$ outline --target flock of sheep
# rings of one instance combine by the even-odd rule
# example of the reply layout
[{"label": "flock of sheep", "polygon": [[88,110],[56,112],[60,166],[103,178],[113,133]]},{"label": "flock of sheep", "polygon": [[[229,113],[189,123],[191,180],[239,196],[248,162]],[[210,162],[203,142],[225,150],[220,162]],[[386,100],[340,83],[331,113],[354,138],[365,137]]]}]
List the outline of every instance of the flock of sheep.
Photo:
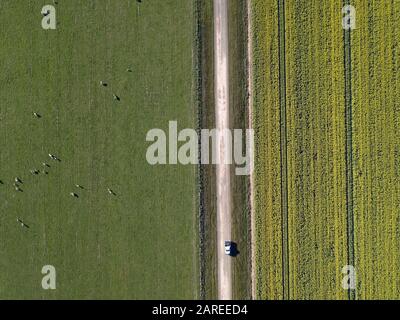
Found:
[{"label": "flock of sheep", "polygon": [[[50,174],[48,170],[51,166],[46,162],[42,162],[43,169],[39,170],[35,168],[30,170],[30,173],[33,175],[46,174],[44,175]],[[19,177],[15,177],[13,184],[16,192],[23,192],[22,186],[24,181]],[[48,155],[50,159],[54,161],[61,162],[60,158],[53,154],[49,153]],[[29,226],[21,219],[17,217],[17,222],[24,228],[28,228],[29,230]],[[75,198],[79,198],[79,194],[73,190],[69,195]],[[113,99],[120,102],[121,98],[117,94],[113,93]],[[35,118],[40,119],[42,118],[42,115],[35,111],[33,114]],[[117,195],[111,188],[107,188],[108,193],[113,196]],[[75,187],[81,190],[86,189],[82,185],[76,184]],[[100,85],[104,87],[108,86],[107,82],[103,81],[100,81]],[[132,68],[127,68],[126,72],[132,72]],[[0,180],[0,185],[4,185],[3,180]],[[57,1],[53,0],[54,5],[59,3]],[[136,0],[139,4],[143,0]]]},{"label": "flock of sheep", "polygon": [[[46,162],[42,162],[43,169],[41,170],[34,168],[29,171],[33,175],[38,175],[42,174],[47,175],[49,174],[49,169],[52,166]],[[16,176],[13,182],[13,186],[16,192],[23,192],[22,186],[24,183],[20,177]],[[48,155],[51,160],[57,162],[61,162],[61,159],[57,156],[53,154],[49,153]],[[30,228],[21,218],[17,218],[17,222],[21,225],[21,227],[29,229]],[[75,198],[79,198],[80,197],[77,191],[72,191],[69,195]],[[111,188],[107,188],[108,193],[113,196],[118,196]],[[42,115],[35,111],[33,114],[35,118],[40,119],[42,118]],[[113,93],[113,99],[117,101],[121,100],[117,94]],[[79,184],[74,185],[77,189],[84,190],[84,186]],[[100,85],[107,88],[108,84],[105,82],[100,80]],[[0,180],[0,186],[5,184],[3,180]],[[133,72],[129,67],[126,72]]]}]

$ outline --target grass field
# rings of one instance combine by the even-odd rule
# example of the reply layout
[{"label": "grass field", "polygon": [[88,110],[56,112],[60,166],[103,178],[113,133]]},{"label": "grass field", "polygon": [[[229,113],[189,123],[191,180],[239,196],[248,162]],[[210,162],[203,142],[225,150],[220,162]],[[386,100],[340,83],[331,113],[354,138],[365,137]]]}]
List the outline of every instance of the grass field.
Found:
[{"label": "grass field", "polygon": [[[202,298],[209,299],[217,299],[217,258],[216,249],[217,243],[216,224],[217,220],[216,215],[216,195],[215,166],[203,165],[201,167],[203,189],[202,196],[202,228],[203,243],[201,249],[203,257],[201,261],[202,265]],[[205,1],[200,1],[201,7],[201,23],[200,27],[201,33],[201,61],[202,87],[201,128],[215,128],[215,117],[214,78],[214,51],[213,0],[207,0]]]},{"label": "grass field", "polygon": [[[153,167],[147,164],[145,156],[148,144],[145,140],[148,129],[167,128],[169,120],[178,120],[179,129],[196,126],[193,79],[194,47],[193,1],[183,1],[178,7],[175,0],[145,1],[139,5],[129,0],[69,1],[59,0],[57,6],[57,30],[44,31],[41,27],[41,9],[48,1],[3,0],[0,4],[1,37],[0,60],[0,162],[0,178],[4,183],[0,188],[0,298],[155,298],[198,298],[197,206],[196,169],[192,166],[165,166]],[[41,287],[43,265],[54,265],[57,271],[57,290],[44,291]],[[31,176],[29,170],[35,168],[42,170],[43,161],[49,162],[48,175]],[[12,182],[18,175],[23,181],[22,192],[15,192]],[[25,230],[16,221],[17,216],[31,227]],[[48,153],[56,154],[62,161],[50,161]],[[79,200],[69,196],[72,191],[79,193]],[[114,189],[116,196],[108,195],[107,188]],[[39,112],[43,118],[36,119],[32,112]],[[120,101],[113,100],[113,92],[121,97]],[[99,86],[100,79],[107,82],[107,87]],[[85,189],[76,189],[75,184],[83,185]]]},{"label": "grass field", "polygon": [[[254,115],[256,132],[256,171],[257,265],[257,297],[264,299],[350,299],[396,298],[400,297],[399,266],[399,186],[399,92],[398,61],[400,28],[396,25],[400,12],[400,6],[397,2],[361,1],[352,2],[357,11],[357,28],[349,33],[344,32],[341,24],[343,1],[265,1],[253,0],[254,86]],[[342,266],[355,263],[358,290],[349,292],[342,288]]]},{"label": "grass field", "polygon": [[[245,1],[231,1],[229,11],[229,32],[230,46],[229,50],[230,72],[230,98],[231,120],[231,128],[244,129],[248,128],[247,121],[248,114],[247,109],[247,75],[246,71],[247,65],[247,27],[246,23],[247,9]],[[231,172],[232,194],[232,207],[233,211],[232,222],[233,226],[232,233],[232,240],[238,244],[239,253],[233,261],[233,299],[241,300],[250,298],[250,243],[249,222],[248,189],[248,176],[236,176],[233,167]]]}]

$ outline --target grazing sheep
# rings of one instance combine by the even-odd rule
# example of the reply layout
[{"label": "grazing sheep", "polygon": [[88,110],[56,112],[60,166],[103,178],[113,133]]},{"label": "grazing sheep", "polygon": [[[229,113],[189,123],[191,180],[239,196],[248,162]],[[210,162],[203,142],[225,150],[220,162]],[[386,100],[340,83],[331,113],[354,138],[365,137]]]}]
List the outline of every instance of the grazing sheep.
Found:
[{"label": "grazing sheep", "polygon": [[49,157],[54,160],[59,161],[61,161],[59,158],[54,155],[50,154],[49,153]]},{"label": "grazing sheep", "polygon": [[109,194],[115,196],[116,196],[116,193],[111,189],[109,188],[107,189]]},{"label": "grazing sheep", "polygon": [[109,85],[105,82],[104,81],[100,81],[100,85],[106,87]]},{"label": "grazing sheep", "polygon": [[33,115],[37,118],[41,118],[42,116],[36,112],[34,112]]},{"label": "grazing sheep", "polygon": [[20,178],[16,177],[15,176],[14,182],[15,180],[15,183],[23,184],[23,182]]},{"label": "grazing sheep", "polygon": [[113,96],[114,100],[119,101],[120,101],[120,97],[115,94],[113,94]]},{"label": "grazing sheep", "polygon": [[29,171],[32,173],[30,174],[37,175],[41,172],[39,170],[33,169]]},{"label": "grazing sheep", "polygon": [[22,219],[17,218],[17,222],[20,223],[21,227],[28,228],[30,227],[21,220]]},{"label": "grazing sheep", "polygon": [[73,192],[71,192],[70,195],[75,198],[79,198],[79,195]]}]

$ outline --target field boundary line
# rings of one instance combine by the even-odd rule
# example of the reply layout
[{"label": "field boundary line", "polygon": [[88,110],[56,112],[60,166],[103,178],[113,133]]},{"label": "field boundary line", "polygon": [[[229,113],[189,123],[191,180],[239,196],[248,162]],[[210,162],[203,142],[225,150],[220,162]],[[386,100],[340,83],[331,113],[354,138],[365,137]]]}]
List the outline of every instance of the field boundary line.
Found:
[{"label": "field boundary line", "polygon": [[195,101],[197,110],[197,121],[196,128],[198,135],[198,151],[199,149],[198,157],[199,165],[197,171],[197,190],[198,196],[197,203],[199,204],[198,209],[198,219],[197,217],[199,235],[198,239],[199,243],[199,250],[198,254],[199,260],[199,293],[200,299],[205,299],[206,290],[205,289],[205,275],[206,271],[205,260],[205,209],[204,186],[204,169],[201,163],[202,152],[200,132],[203,126],[203,78],[202,74],[203,68],[203,56],[202,52],[203,44],[203,37],[201,24],[202,16],[202,7],[201,0],[194,0],[194,14],[195,18],[194,27],[194,71],[195,93]]},{"label": "field boundary line", "polygon": [[279,93],[280,115],[280,141],[281,145],[280,149],[281,163],[281,203],[282,225],[282,258],[283,270],[282,275],[283,295],[283,299],[287,301],[290,297],[289,292],[289,253],[288,230],[288,185],[287,150],[286,103],[286,54],[285,50],[286,46],[285,35],[285,4],[284,0],[278,0],[278,21],[279,55]]},{"label": "field boundary line", "polygon": [[[247,25],[248,51],[247,70],[248,68],[247,77],[248,87],[247,91],[248,95],[248,114],[249,128],[253,129],[253,84],[253,68],[252,49],[253,45],[252,20],[252,0],[247,0]],[[255,245],[256,247],[255,238],[255,203],[254,198],[255,194],[254,189],[254,172],[250,170],[250,216],[251,242],[250,240],[251,246],[251,294],[252,300],[256,299],[256,274]],[[252,162],[255,159],[254,154],[254,147],[249,151],[252,155]]]},{"label": "field boundary line", "polygon": [[[347,30],[344,30],[344,59],[345,93],[345,114],[346,146],[345,150],[346,166],[346,204],[347,226],[348,265],[355,266],[354,237],[354,223],[353,200],[353,162],[352,158],[353,152],[352,125],[352,77],[351,70],[352,66],[351,61],[351,29]],[[348,295],[350,300],[355,300],[356,296],[355,291],[349,288]],[[350,4],[348,0],[344,0],[344,5],[348,5]]]}]

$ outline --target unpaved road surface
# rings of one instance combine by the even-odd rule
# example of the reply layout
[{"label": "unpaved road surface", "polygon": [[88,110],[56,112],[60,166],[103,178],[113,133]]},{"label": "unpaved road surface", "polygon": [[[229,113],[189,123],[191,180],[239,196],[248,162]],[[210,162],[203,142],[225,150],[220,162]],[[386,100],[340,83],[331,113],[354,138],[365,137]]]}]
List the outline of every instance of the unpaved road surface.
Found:
[{"label": "unpaved road surface", "polygon": [[[225,159],[226,155],[229,154],[229,144],[227,140],[227,135],[222,135],[217,144],[216,186],[217,190],[217,225],[218,289],[218,299],[223,300],[228,300],[232,299],[232,258],[224,253],[224,240],[231,240],[231,186],[230,181],[231,167]],[[214,34],[215,56],[215,96],[216,128],[219,130],[229,129],[229,76],[228,43],[228,0],[214,0]]]}]

